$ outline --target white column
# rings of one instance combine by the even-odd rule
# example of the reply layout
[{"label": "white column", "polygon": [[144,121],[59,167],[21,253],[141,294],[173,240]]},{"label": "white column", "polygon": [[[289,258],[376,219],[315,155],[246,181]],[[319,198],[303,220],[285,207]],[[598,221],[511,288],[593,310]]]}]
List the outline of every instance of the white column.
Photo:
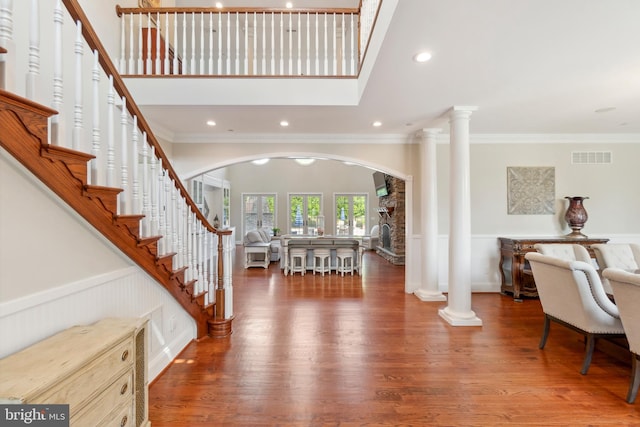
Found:
[{"label": "white column", "polygon": [[438,231],[437,178],[436,144],[437,134],[442,130],[437,128],[423,129],[423,138],[420,145],[421,151],[421,212],[422,234],[421,238],[422,246],[421,262],[422,270],[421,287],[413,293],[422,301],[446,301],[446,298],[439,289],[438,278]]},{"label": "white column", "polygon": [[470,228],[470,172],[469,121],[472,113],[478,107],[453,107],[450,112],[450,221],[449,244],[449,303],[446,308],[439,310],[439,315],[453,326],[481,326],[482,322],[471,309],[471,277],[470,270],[471,260],[470,241],[471,237]]}]

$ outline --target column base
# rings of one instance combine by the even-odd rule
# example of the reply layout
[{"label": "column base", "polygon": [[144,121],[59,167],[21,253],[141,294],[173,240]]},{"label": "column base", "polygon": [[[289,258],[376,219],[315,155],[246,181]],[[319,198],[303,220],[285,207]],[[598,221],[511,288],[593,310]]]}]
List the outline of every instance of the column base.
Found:
[{"label": "column base", "polygon": [[439,291],[432,291],[421,289],[419,289],[413,293],[415,296],[422,301],[427,302],[443,301],[447,301],[447,297]]},{"label": "column base", "polygon": [[448,307],[438,310],[440,316],[453,326],[482,326],[482,320],[476,316],[474,312],[470,310],[470,311],[462,313],[458,313],[454,312]]}]

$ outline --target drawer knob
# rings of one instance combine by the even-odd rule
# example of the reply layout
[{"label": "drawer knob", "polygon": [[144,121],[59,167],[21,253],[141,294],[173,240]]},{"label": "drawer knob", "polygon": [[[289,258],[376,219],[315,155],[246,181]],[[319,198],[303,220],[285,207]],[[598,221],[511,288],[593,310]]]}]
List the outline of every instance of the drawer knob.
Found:
[{"label": "drawer knob", "polygon": [[127,392],[128,387],[128,383],[126,383],[122,385],[121,389],[120,394],[123,395]]},{"label": "drawer knob", "polygon": [[124,415],[121,421],[120,426],[122,427],[126,426],[127,422],[128,422],[128,418],[127,415]]},{"label": "drawer knob", "polygon": [[122,361],[126,361],[128,357],[129,353],[128,349],[127,351],[126,349],[122,354],[121,359]]}]

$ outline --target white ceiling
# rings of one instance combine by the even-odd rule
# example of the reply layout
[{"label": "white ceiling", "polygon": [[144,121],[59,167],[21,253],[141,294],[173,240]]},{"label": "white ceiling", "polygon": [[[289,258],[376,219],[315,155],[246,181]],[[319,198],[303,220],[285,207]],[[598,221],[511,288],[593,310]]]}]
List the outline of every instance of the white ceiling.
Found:
[{"label": "white ceiling", "polygon": [[[587,1],[581,0],[398,0],[398,4],[359,105],[355,106],[180,106],[141,106],[146,118],[176,135],[211,135],[213,139],[233,130],[235,136],[293,133],[308,134],[370,135],[375,133],[408,135],[424,127],[441,127],[448,132],[444,113],[453,105],[478,106],[471,119],[471,133],[479,134],[640,134],[640,0]],[[295,7],[356,7],[359,0],[293,0]],[[225,6],[283,7],[285,0],[226,0]],[[415,64],[411,58],[418,50],[428,50],[434,55],[430,63]],[[211,6],[215,1],[176,0],[177,6]],[[277,125],[285,117],[292,125],[283,130]],[[209,129],[204,123],[213,118],[219,125]],[[383,121],[381,128],[372,128],[373,120]],[[601,113],[595,111],[609,106],[616,109]]]}]

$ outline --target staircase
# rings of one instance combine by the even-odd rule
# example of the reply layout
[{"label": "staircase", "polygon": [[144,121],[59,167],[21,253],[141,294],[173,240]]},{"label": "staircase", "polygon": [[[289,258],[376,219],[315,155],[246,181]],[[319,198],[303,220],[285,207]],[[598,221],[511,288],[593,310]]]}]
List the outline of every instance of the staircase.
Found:
[{"label": "staircase", "polygon": [[[7,52],[29,51],[29,70],[27,74],[27,95],[31,92],[30,83],[41,77],[33,53],[41,51],[40,46],[21,46],[19,38],[5,36],[13,30],[3,25],[12,22],[11,10],[5,7],[0,10],[0,72],[0,145],[121,251],[167,290],[194,320],[197,327],[197,338],[227,336],[231,333],[232,313],[225,310],[225,293],[231,280],[231,272],[223,247],[223,239],[231,238],[231,231],[216,229],[210,225],[191,199],[131,96],[76,0],[63,0],[66,11],[78,29],[78,37],[71,42],[71,61],[82,63],[81,43],[96,56],[93,68],[87,71],[76,69],[79,74],[71,78],[80,81],[88,78],[94,81],[93,100],[84,105],[72,99],[73,113],[66,116],[33,100],[17,95],[14,90],[6,90],[6,75],[14,71],[15,64],[6,62]],[[109,79],[109,93],[97,95],[100,72]],[[55,68],[53,66],[53,106],[63,94],[57,92]],[[54,12],[56,24],[61,23],[62,9],[58,3]],[[98,111],[110,117],[104,124],[97,123]],[[122,168],[121,179],[115,180],[115,165]],[[62,47],[54,45],[54,55],[63,54]],[[115,111],[121,115],[119,125],[113,120]],[[64,119],[63,128],[70,129],[69,136],[59,130]],[[33,8],[38,8],[38,2],[31,2]],[[119,188],[114,186],[115,181],[123,185]],[[106,141],[104,149],[97,144]],[[99,99],[107,106],[98,106]],[[92,131],[83,131],[82,126]]]}]

